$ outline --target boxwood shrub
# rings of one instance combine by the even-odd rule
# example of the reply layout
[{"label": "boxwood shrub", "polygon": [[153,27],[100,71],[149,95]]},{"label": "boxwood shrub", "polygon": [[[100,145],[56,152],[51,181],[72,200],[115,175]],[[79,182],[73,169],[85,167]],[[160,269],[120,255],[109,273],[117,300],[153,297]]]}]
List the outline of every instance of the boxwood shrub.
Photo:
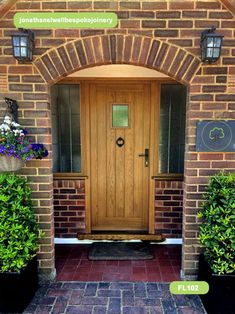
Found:
[{"label": "boxwood shrub", "polygon": [[36,254],[38,247],[38,242],[39,230],[33,210],[31,196],[31,190],[25,177],[9,173],[0,174],[0,272],[17,272],[24,268],[27,264]]},{"label": "boxwood shrub", "polygon": [[210,178],[207,190],[204,196],[204,201],[201,209],[198,214],[198,217],[202,218],[202,223],[199,229],[199,240],[205,247],[205,257],[214,273],[221,274],[226,274],[235,272],[235,175],[231,173],[226,174],[220,173]]}]

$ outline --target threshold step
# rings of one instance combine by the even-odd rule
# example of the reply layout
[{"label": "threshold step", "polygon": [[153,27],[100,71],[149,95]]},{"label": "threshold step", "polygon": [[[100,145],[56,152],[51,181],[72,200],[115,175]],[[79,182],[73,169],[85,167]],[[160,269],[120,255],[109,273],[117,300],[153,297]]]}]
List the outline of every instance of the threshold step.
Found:
[{"label": "threshold step", "polygon": [[119,233],[115,234],[107,234],[103,233],[105,234],[78,234],[77,236],[78,240],[135,240],[150,241],[154,241],[161,242],[165,240],[161,235],[157,235],[139,234],[123,234]]}]

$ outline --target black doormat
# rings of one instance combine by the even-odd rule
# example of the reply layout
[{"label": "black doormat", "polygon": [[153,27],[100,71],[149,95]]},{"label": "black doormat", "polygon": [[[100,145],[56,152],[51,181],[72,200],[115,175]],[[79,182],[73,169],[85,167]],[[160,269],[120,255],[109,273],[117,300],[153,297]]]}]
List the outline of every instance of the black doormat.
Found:
[{"label": "black doormat", "polygon": [[89,260],[140,260],[153,259],[154,256],[151,254],[149,245],[145,243],[127,242],[96,242],[92,244],[92,245],[89,252],[89,257],[88,255]]}]

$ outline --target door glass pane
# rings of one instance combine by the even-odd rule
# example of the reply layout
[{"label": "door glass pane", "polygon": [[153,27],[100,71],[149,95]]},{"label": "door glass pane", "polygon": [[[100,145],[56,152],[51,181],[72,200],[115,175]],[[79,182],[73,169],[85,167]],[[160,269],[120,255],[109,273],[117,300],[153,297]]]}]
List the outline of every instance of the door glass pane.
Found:
[{"label": "door glass pane", "polygon": [[185,121],[186,99],[186,90],[185,86],[181,85],[177,85],[163,84],[161,87],[161,95],[160,118],[160,128],[159,151],[159,173],[183,173],[184,165],[185,134]]},{"label": "door glass pane", "polygon": [[129,106],[126,104],[113,104],[112,107],[112,127],[128,127],[129,125]]},{"label": "door glass pane", "polygon": [[81,172],[81,151],[80,128],[80,92],[79,85],[69,85],[54,85],[51,90],[52,112],[52,124],[53,146],[53,168],[54,172]]}]

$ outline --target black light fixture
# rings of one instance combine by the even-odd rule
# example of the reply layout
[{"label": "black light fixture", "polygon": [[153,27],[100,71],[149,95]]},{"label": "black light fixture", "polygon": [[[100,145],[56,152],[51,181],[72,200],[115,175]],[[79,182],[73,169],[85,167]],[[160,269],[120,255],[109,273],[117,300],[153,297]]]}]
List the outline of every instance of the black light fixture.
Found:
[{"label": "black light fixture", "polygon": [[21,63],[32,61],[33,57],[34,43],[34,33],[30,30],[23,29],[19,29],[20,32],[12,35],[12,40],[13,56]]},{"label": "black light fixture", "polygon": [[221,51],[223,37],[225,36],[221,35],[215,34],[216,27],[212,27],[211,29],[206,30],[202,32],[201,37],[201,58],[202,62],[214,63],[215,62],[219,59]]}]

